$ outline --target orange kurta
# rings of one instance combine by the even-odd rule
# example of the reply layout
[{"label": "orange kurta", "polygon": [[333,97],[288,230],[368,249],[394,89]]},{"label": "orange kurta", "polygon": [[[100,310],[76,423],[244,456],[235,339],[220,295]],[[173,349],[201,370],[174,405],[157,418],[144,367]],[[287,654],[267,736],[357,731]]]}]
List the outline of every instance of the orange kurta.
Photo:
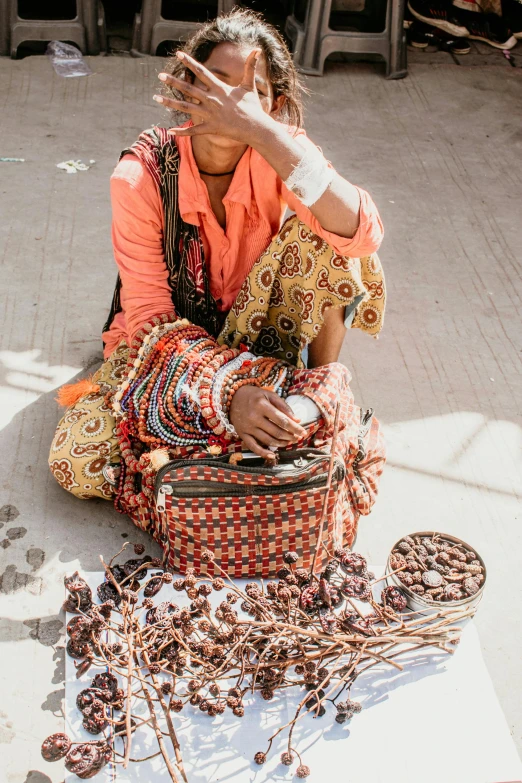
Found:
[{"label": "orange kurta", "polygon": [[[184,221],[199,226],[211,291],[221,312],[229,311],[243,282],[257,259],[277,234],[287,207],[341,255],[355,257],[367,256],[378,249],[382,240],[383,228],[376,206],[367,192],[360,188],[360,224],[353,238],[348,239],[324,230],[310,211],[287,189],[279,176],[260,154],[249,147],[239,162],[223,202],[226,210],[226,229],[221,228],[212,210],[206,186],[200,176],[194,159],[190,137],[177,137],[180,165],[178,184],[180,214]],[[104,334],[105,345],[104,356],[108,357],[122,340],[130,341],[145,322],[172,309],[172,302],[163,250],[163,208],[159,191],[151,176],[136,156],[127,153],[120,161],[111,178],[111,194],[113,215],[112,234],[114,253],[122,283],[121,295],[122,311],[117,314],[108,332]],[[313,144],[303,130],[299,130],[295,138],[305,147]]]}]

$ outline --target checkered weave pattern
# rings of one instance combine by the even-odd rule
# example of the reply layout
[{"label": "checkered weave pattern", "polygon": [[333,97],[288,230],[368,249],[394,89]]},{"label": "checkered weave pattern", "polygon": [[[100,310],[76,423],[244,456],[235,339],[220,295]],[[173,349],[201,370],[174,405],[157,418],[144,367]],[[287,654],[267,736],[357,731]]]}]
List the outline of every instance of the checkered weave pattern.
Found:
[{"label": "checkered weave pattern", "polygon": [[[298,553],[300,565],[310,566],[316,546],[316,535],[324,506],[329,459],[329,454],[325,453],[311,461],[308,469],[294,470],[293,475],[277,476],[273,468],[267,468],[268,473],[255,473],[230,466],[202,465],[198,459],[191,465],[176,468],[176,462],[163,474],[156,509],[158,521],[156,536],[164,547],[168,567],[183,573],[189,568],[195,568],[197,572],[217,576],[221,573],[213,563],[205,564],[201,559],[202,550],[209,549],[214,553],[216,562],[232,577],[271,576],[284,564],[283,553],[289,550]],[[337,492],[345,476],[343,461],[337,458],[328,501],[327,517],[330,522],[324,536],[332,546]],[[292,452],[296,462],[307,461],[309,450],[302,449],[300,453]],[[197,482],[191,490],[189,482]],[[185,496],[193,492],[197,497]]]}]

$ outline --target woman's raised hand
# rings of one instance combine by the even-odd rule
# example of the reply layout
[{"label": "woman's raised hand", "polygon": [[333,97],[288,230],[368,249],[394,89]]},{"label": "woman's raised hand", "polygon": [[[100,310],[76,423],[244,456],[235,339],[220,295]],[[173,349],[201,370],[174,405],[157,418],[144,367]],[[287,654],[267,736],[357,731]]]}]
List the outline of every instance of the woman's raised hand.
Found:
[{"label": "woman's raised hand", "polygon": [[233,397],[229,414],[230,421],[246,447],[256,454],[265,458],[274,459],[276,455],[268,447],[280,448],[284,447],[304,437],[306,433],[305,429],[301,426],[288,404],[275,393],[251,385],[247,385],[238,389]]},{"label": "woman's raised hand", "polygon": [[270,104],[264,109],[256,85],[256,62],[260,54],[261,49],[254,49],[247,58],[241,83],[237,86],[230,86],[219,79],[204,66],[186,53],[178,52],[177,56],[182,62],[195,76],[200,86],[161,72],[157,78],[186,96],[187,100],[178,100],[163,96],[153,96],[156,101],[170,108],[190,115],[194,125],[186,128],[172,128],[169,132],[181,136],[212,134],[229,138],[248,144],[266,127],[270,109]]}]

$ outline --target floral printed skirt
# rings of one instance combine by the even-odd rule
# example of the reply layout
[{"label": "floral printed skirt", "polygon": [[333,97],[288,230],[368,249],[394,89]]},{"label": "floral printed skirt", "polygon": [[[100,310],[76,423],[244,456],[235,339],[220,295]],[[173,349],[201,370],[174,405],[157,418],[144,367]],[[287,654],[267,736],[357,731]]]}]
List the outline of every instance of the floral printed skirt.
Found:
[{"label": "floral printed skirt", "polygon": [[[320,332],[328,308],[341,306],[354,311],[351,325],[375,336],[382,329],[385,306],[385,283],[381,264],[376,254],[360,259],[339,256],[332,247],[292,216],[285,223],[278,234],[257,261],[246,279],[224,324],[218,342],[234,347],[245,343],[253,353],[284,359],[298,367],[303,367],[302,352]],[[106,394],[119,383],[126,370],[128,348],[123,342],[93,376],[93,382],[99,385],[99,391],[84,396],[66,411],[59,423],[51,447],[49,461],[51,472],[62,487],[81,499],[98,498],[112,499],[116,468],[120,460],[113,413],[105,401]]]}]

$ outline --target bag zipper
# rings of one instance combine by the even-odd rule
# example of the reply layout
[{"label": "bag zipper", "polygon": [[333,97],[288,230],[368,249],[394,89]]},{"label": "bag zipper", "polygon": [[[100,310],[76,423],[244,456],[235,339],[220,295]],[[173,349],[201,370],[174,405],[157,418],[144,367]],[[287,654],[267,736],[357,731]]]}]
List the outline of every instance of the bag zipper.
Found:
[{"label": "bag zipper", "polygon": [[[248,466],[248,460],[245,460],[243,466],[240,461],[237,465],[231,465],[221,457],[209,457],[209,458],[173,460],[163,466],[158,472],[155,479],[155,493],[159,491],[164,476],[171,470],[195,465],[227,468],[231,471],[242,473],[248,473],[262,475],[266,475],[267,471],[266,466]],[[299,450],[285,452],[280,454],[285,460],[284,464],[289,464],[295,460],[309,454],[312,458],[301,470],[297,470],[294,475],[298,476],[322,460],[329,462],[330,455],[317,449],[301,449]],[[274,471],[274,475],[278,475],[277,467],[270,469]],[[284,470],[278,471],[282,477],[286,474]]]},{"label": "bag zipper", "polygon": [[[325,487],[327,483],[327,473],[303,481],[278,485],[262,485],[219,483],[214,481],[198,480],[192,480],[163,484],[158,493],[162,491],[174,497],[181,498],[197,498],[212,497],[269,495],[294,493],[304,489],[313,489]],[[343,466],[339,463],[332,476],[333,480],[341,480],[344,476]],[[167,487],[172,491],[166,492]]]}]

